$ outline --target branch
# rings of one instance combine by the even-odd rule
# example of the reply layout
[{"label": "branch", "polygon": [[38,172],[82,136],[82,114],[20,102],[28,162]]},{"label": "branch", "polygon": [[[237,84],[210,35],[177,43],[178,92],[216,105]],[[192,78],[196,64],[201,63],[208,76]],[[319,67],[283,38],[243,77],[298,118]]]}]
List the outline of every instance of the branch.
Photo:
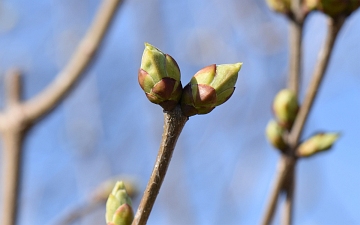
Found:
[{"label": "branch", "polygon": [[35,120],[49,112],[69,91],[84,70],[89,64],[99,46],[121,0],[104,0],[92,25],[68,64],[62,72],[57,76],[54,82],[47,87],[44,91],[34,98],[24,103],[20,101],[21,92],[20,77],[18,72],[13,72],[7,79],[6,87],[7,93],[6,107],[4,111],[0,113],[0,133],[3,139],[3,182],[4,186],[3,193],[3,208],[2,225],[12,225],[16,224],[18,209],[17,210],[21,172],[21,158],[23,139],[26,131]]},{"label": "branch", "polygon": [[271,223],[276,207],[278,198],[284,183],[285,179],[286,178],[289,171],[288,168],[294,165],[295,164],[295,160],[291,157],[286,156],[282,155],[278,163],[278,166],[275,179],[273,185],[267,204],[265,211],[264,216],[261,223],[263,225],[267,225]]},{"label": "branch", "polygon": [[3,161],[2,159],[3,173],[3,215],[1,221],[3,225],[12,225],[16,223],[16,214],[18,210],[18,200],[20,183],[21,169],[21,156],[22,142],[25,128],[22,120],[17,120],[18,116],[21,116],[20,101],[22,91],[21,86],[21,76],[19,70],[11,70],[7,73],[5,82],[6,96],[6,110],[4,114],[1,114],[0,121],[0,130],[3,140]]},{"label": "branch", "polygon": [[165,112],[164,115],[164,129],[162,139],[156,161],[150,178],[134,219],[132,225],[145,225],[147,221],[161,186],[166,174],[177,140],[184,126],[188,119],[189,118],[183,115],[179,106],[177,106],[174,110]]},{"label": "branch", "polygon": [[289,89],[291,90],[298,96],[299,91],[300,79],[301,70],[302,48],[302,41],[303,25],[303,21],[296,21],[291,19],[290,22],[290,67],[288,85]]},{"label": "branch", "polygon": [[315,68],[312,80],[307,91],[304,101],[301,106],[298,114],[293,126],[289,139],[290,145],[294,148],[297,146],[305,124],[309,113],[313,104],[323,78],[326,71],[337,35],[345,20],[345,17],[334,19],[330,17],[328,27],[328,33],[326,39],[325,44],[321,51],[319,55],[318,62]]},{"label": "branch", "polygon": [[67,65],[57,76],[55,80],[42,92],[24,104],[24,111],[26,119],[30,122],[33,122],[48,112],[58,104],[70,90],[85,69],[90,63],[97,50],[98,50],[101,42],[105,34],[108,29],[118,7],[122,0],[103,0],[103,2],[99,9],[97,14],[91,26]]},{"label": "branch", "polygon": [[[344,22],[344,18],[339,18],[335,19],[330,19],[328,34],[323,49],[321,50],[317,65],[314,72],[312,81],[309,86],[309,88],[298,114],[288,139],[292,152],[296,149],[305,123],[308,115],[310,111],[323,77],[325,73],[337,35]],[[292,219],[293,196],[295,176],[295,171],[296,159],[291,155],[287,157],[283,155],[279,163],[282,169],[279,169],[275,182],[274,187],[271,193],[269,201],[262,224],[270,224],[276,207],[277,199],[281,190],[284,190],[287,196],[285,205],[283,222],[286,224],[290,224]],[[284,163],[285,159],[290,161],[288,163]],[[284,182],[285,178],[287,182]],[[288,184],[284,186],[285,183]],[[281,166],[284,165],[284,168]]]}]

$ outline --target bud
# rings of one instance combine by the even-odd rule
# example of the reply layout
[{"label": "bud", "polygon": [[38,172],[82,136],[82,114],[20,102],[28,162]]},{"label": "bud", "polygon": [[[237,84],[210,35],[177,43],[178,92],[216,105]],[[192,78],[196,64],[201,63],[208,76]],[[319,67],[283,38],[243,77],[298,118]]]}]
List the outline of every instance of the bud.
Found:
[{"label": "bud", "polygon": [[296,154],[300,157],[308,157],[316,153],[330,149],[339,136],[339,133],[318,133],[302,143],[297,149]]},{"label": "bud", "polygon": [[287,145],[284,140],[285,129],[279,125],[276,121],[272,120],[268,123],[268,124],[266,128],[266,134],[267,138],[272,145],[276,148],[282,151],[284,151],[287,149]]},{"label": "bud", "polygon": [[132,208],[129,204],[122,204],[115,212],[114,216],[113,217],[113,222],[108,223],[108,225],[131,225],[132,222],[134,218],[134,214]]},{"label": "bud", "polygon": [[[109,196],[106,205],[106,221],[108,225],[130,225],[133,219],[132,203],[130,198],[127,193],[123,182],[121,182],[123,181],[117,182],[115,186]],[[129,222],[126,221],[131,221]]]},{"label": "bud", "polygon": [[291,90],[287,89],[282,89],[276,96],[273,103],[273,110],[276,117],[279,122],[279,124],[285,128],[290,129],[296,117],[298,110],[298,105],[296,96]]},{"label": "bud", "polygon": [[178,103],[181,97],[182,87],[180,79],[180,70],[175,60],[169,55],[165,54],[155,47],[145,42],[145,49],[142,56],[141,67],[138,74],[138,81],[141,87],[144,91],[148,99],[153,103],[158,104],[164,108],[162,109],[169,111],[173,109]]},{"label": "bud", "polygon": [[345,15],[348,16],[360,6],[360,1],[358,0],[305,0],[304,5],[310,10],[319,10],[332,17],[336,17],[341,15]]},{"label": "bud", "polygon": [[271,8],[273,10],[277,12],[286,14],[290,12],[291,10],[291,0],[266,0],[267,3],[270,9]]},{"label": "bud", "polygon": [[234,92],[235,88],[234,86],[237,80],[238,73],[243,63],[235,63],[237,64],[211,65],[206,67],[197,72],[192,78],[190,82],[184,87],[182,96],[181,100],[181,104],[182,112],[187,116],[192,116],[198,114],[206,114],[210,112],[217,106],[222,104],[228,100]]}]

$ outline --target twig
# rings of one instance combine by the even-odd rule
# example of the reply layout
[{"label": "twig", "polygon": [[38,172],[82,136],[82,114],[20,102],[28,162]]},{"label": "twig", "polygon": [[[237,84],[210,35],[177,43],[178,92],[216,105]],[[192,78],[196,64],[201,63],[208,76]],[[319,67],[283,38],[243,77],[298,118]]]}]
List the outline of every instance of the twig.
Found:
[{"label": "twig", "polygon": [[66,95],[84,70],[89,64],[99,46],[121,0],[104,0],[92,25],[68,64],[65,68],[51,84],[42,92],[37,96],[26,102],[20,102],[21,89],[19,75],[13,74],[8,77],[9,81],[6,85],[7,89],[7,104],[5,110],[0,113],[0,133],[3,139],[3,173],[4,171],[3,180],[4,187],[3,196],[4,200],[3,207],[2,225],[15,225],[18,211],[17,205],[19,193],[21,151],[25,132],[37,119],[46,114],[58,104]]},{"label": "twig", "polygon": [[285,195],[285,201],[283,207],[282,225],[291,225],[292,223],[294,200],[294,193],[296,176],[296,170],[295,172],[297,162],[294,160],[293,164],[289,164],[287,169],[288,171],[285,179],[283,184],[283,188],[282,189]]},{"label": "twig", "polygon": [[313,104],[323,78],[327,68],[328,64],[333,48],[337,35],[345,20],[345,17],[341,17],[334,19],[329,17],[328,31],[325,43],[319,55],[318,62],[315,68],[312,80],[307,91],[304,101],[301,106],[298,114],[293,126],[291,133],[289,137],[289,142],[294,149],[297,146],[305,124],[309,113]]},{"label": "twig", "polygon": [[163,132],[162,139],[156,161],[150,178],[134,219],[132,225],[145,225],[147,221],[161,186],[167,171],[177,140],[184,126],[188,119],[189,118],[183,115],[179,106],[177,106],[174,110],[170,111],[164,113],[164,128]]},{"label": "twig", "polygon": [[[300,109],[288,139],[292,151],[292,155],[298,144],[305,122],[310,111],[323,77],[325,73],[337,35],[346,18],[341,17],[334,19],[330,17],[328,33],[324,46],[319,55],[318,63],[314,72],[313,77],[303,103]],[[293,159],[292,163],[284,163],[285,166],[284,170],[279,170],[277,177],[278,177],[275,181],[274,187],[280,186],[280,189],[276,188],[271,192],[271,196],[266,210],[264,219],[262,224],[270,224],[276,207],[276,201],[282,188],[286,188],[287,194],[287,201],[284,210],[284,217],[283,221],[287,224],[291,222],[292,218],[293,190],[294,184],[287,185],[287,188],[283,186],[285,177],[290,176],[286,178],[290,182],[294,182],[295,178],[295,174],[294,172],[296,161],[294,155],[289,157]],[[281,160],[279,164],[282,164]]]},{"label": "twig", "polygon": [[[2,225],[11,225],[16,223],[16,214],[18,207],[17,205],[20,175],[22,141],[25,129],[21,120],[16,120],[17,116],[21,115],[20,103],[22,90],[20,72],[16,70],[11,70],[7,73],[5,82],[6,94],[6,113],[1,115],[0,126],[0,131],[3,138],[3,161],[2,159],[3,167],[3,208]],[[11,115],[6,117],[5,115]]]},{"label": "twig", "polygon": [[292,90],[298,97],[299,90],[300,80],[302,52],[302,41],[303,25],[303,21],[300,21],[290,20],[290,69],[289,73],[288,86],[290,90]]},{"label": "twig", "polygon": [[118,6],[123,0],[103,0],[103,1],[93,22],[87,33],[80,43],[66,67],[59,73],[54,81],[43,91],[38,95],[24,104],[24,109],[25,117],[30,121],[34,121],[36,120],[50,110],[63,99],[88,65],[98,49],[103,38],[110,25],[110,24]]},{"label": "twig", "polygon": [[269,199],[268,199],[265,211],[264,216],[261,223],[263,225],[267,225],[271,223],[276,207],[279,195],[283,186],[286,176],[287,178],[287,173],[289,172],[288,168],[294,165],[295,162],[293,158],[288,156],[282,155],[278,163],[278,166],[275,179],[273,185],[270,195]]}]

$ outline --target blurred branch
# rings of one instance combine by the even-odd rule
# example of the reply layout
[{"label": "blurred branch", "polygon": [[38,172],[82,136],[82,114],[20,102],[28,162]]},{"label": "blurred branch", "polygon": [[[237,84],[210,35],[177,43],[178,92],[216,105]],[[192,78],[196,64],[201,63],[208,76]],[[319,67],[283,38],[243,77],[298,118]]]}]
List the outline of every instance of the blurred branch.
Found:
[{"label": "blurred branch", "polygon": [[288,156],[282,155],[278,163],[278,167],[276,173],[276,175],[270,195],[269,199],[268,199],[263,218],[261,222],[262,225],[267,225],[271,223],[277,204],[278,199],[284,183],[285,179],[287,176],[289,171],[288,168],[293,165],[294,165],[295,162],[293,158]]},{"label": "blurred branch", "polygon": [[3,112],[0,112],[0,133],[3,139],[3,182],[4,186],[3,197],[3,208],[2,225],[15,225],[18,209],[17,205],[18,201],[19,191],[21,152],[25,131],[39,118],[46,114],[57,105],[65,97],[81,74],[88,65],[99,47],[104,35],[108,28],[117,8],[121,0],[104,0],[88,32],[80,44],[67,66],[61,71],[57,77],[45,90],[35,97],[26,102],[20,102],[21,91],[20,78],[19,72],[11,72],[7,77],[6,84],[7,96],[6,100],[7,104]]},{"label": "blurred branch", "polygon": [[295,121],[289,138],[289,142],[294,149],[297,146],[309,113],[313,104],[321,83],[327,68],[331,55],[335,41],[340,30],[345,20],[345,17],[340,17],[335,19],[329,17],[328,26],[328,31],[325,43],[319,55],[318,61],[314,71],[312,79],[305,97],[304,101],[301,106],[299,112]]},{"label": "blurred branch", "polygon": [[145,225],[151,212],[152,208],[154,204],[167,171],[177,140],[189,117],[184,116],[181,111],[180,106],[176,106],[175,110],[169,111],[165,111],[164,116],[164,127],[162,139],[156,161],[150,178],[137,211],[132,225]]},{"label": "blurred branch", "polygon": [[28,121],[32,122],[42,116],[53,108],[70,90],[87,66],[90,64],[91,60],[99,48],[101,42],[107,30],[119,4],[123,0],[103,0],[103,1],[93,22],[87,33],[81,42],[68,63],[63,70],[59,73],[54,81],[42,92],[24,104],[24,113]]},{"label": "blurred branch", "polygon": [[120,175],[111,178],[103,182],[92,192],[84,203],[71,207],[67,208],[61,215],[49,224],[60,225],[70,225],[79,220],[83,218],[91,213],[95,210],[105,205],[108,198],[117,181],[122,180],[125,184],[127,192],[132,199],[138,195],[138,187],[137,182],[134,178],[127,175]]},{"label": "blurred branch", "polygon": [[[291,131],[288,137],[288,141],[290,148],[289,155],[283,154],[279,162],[279,167],[270,196],[264,215],[264,217],[261,224],[270,224],[272,220],[276,207],[278,198],[282,191],[285,193],[286,197],[284,208],[282,223],[287,225],[292,223],[292,214],[294,201],[295,177],[296,160],[295,151],[298,145],[307,118],[313,104],[328,65],[332,52],[333,47],[339,31],[345,21],[345,17],[340,17],[336,18],[329,18],[328,31],[324,46],[320,52],[317,64],[314,71],[313,77],[305,97]],[[298,95],[299,93],[300,76],[301,68],[301,44],[303,23],[306,15],[302,18],[300,14],[294,14],[291,20],[291,54],[289,79],[288,88],[292,90]],[[294,10],[299,11],[299,8]]]}]

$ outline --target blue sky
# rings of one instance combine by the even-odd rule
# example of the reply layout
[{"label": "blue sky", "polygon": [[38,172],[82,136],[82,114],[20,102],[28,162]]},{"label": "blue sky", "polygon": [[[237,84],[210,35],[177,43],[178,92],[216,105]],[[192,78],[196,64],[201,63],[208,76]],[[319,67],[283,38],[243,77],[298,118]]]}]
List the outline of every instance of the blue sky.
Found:
[{"label": "blue sky", "polygon": [[[140,191],[144,189],[152,169],[161,137],[164,116],[160,107],[149,103],[137,82],[137,72],[145,42],[149,42],[173,57],[180,66],[183,86],[201,68],[214,63],[218,64],[243,62],[234,94],[228,102],[206,115],[191,117],[180,136],[168,173],[148,224],[193,224],[200,225],[223,224],[255,224],[259,223],[275,172],[279,155],[267,142],[264,135],[265,126],[272,117],[270,106],[273,98],[278,91],[285,87],[288,68],[288,23],[284,17],[270,11],[263,0],[157,1],[128,0],[120,9],[97,57],[75,89],[57,109],[33,127],[25,140],[23,178],[19,225],[49,224],[69,207],[82,203],[100,182],[114,175],[124,174],[137,178]],[[342,136],[331,151],[300,161],[298,167],[294,224],[360,224],[360,178],[359,174],[360,146],[359,130],[360,124],[360,65],[360,13],[356,12],[348,20],[341,31],[324,81],[304,132],[304,139],[317,131],[341,131]],[[3,80],[5,71],[14,66],[24,71],[24,98],[29,99],[47,86],[66,63],[89,25],[100,1],[51,0],[47,1],[1,0],[0,29],[0,107],[4,105]],[[304,67],[301,91],[302,96],[310,79],[326,30],[326,17],[319,13],[313,13],[305,24],[304,39]],[[99,209],[76,224],[103,224],[103,209]],[[139,204],[140,196],[134,199],[134,206]]]}]

